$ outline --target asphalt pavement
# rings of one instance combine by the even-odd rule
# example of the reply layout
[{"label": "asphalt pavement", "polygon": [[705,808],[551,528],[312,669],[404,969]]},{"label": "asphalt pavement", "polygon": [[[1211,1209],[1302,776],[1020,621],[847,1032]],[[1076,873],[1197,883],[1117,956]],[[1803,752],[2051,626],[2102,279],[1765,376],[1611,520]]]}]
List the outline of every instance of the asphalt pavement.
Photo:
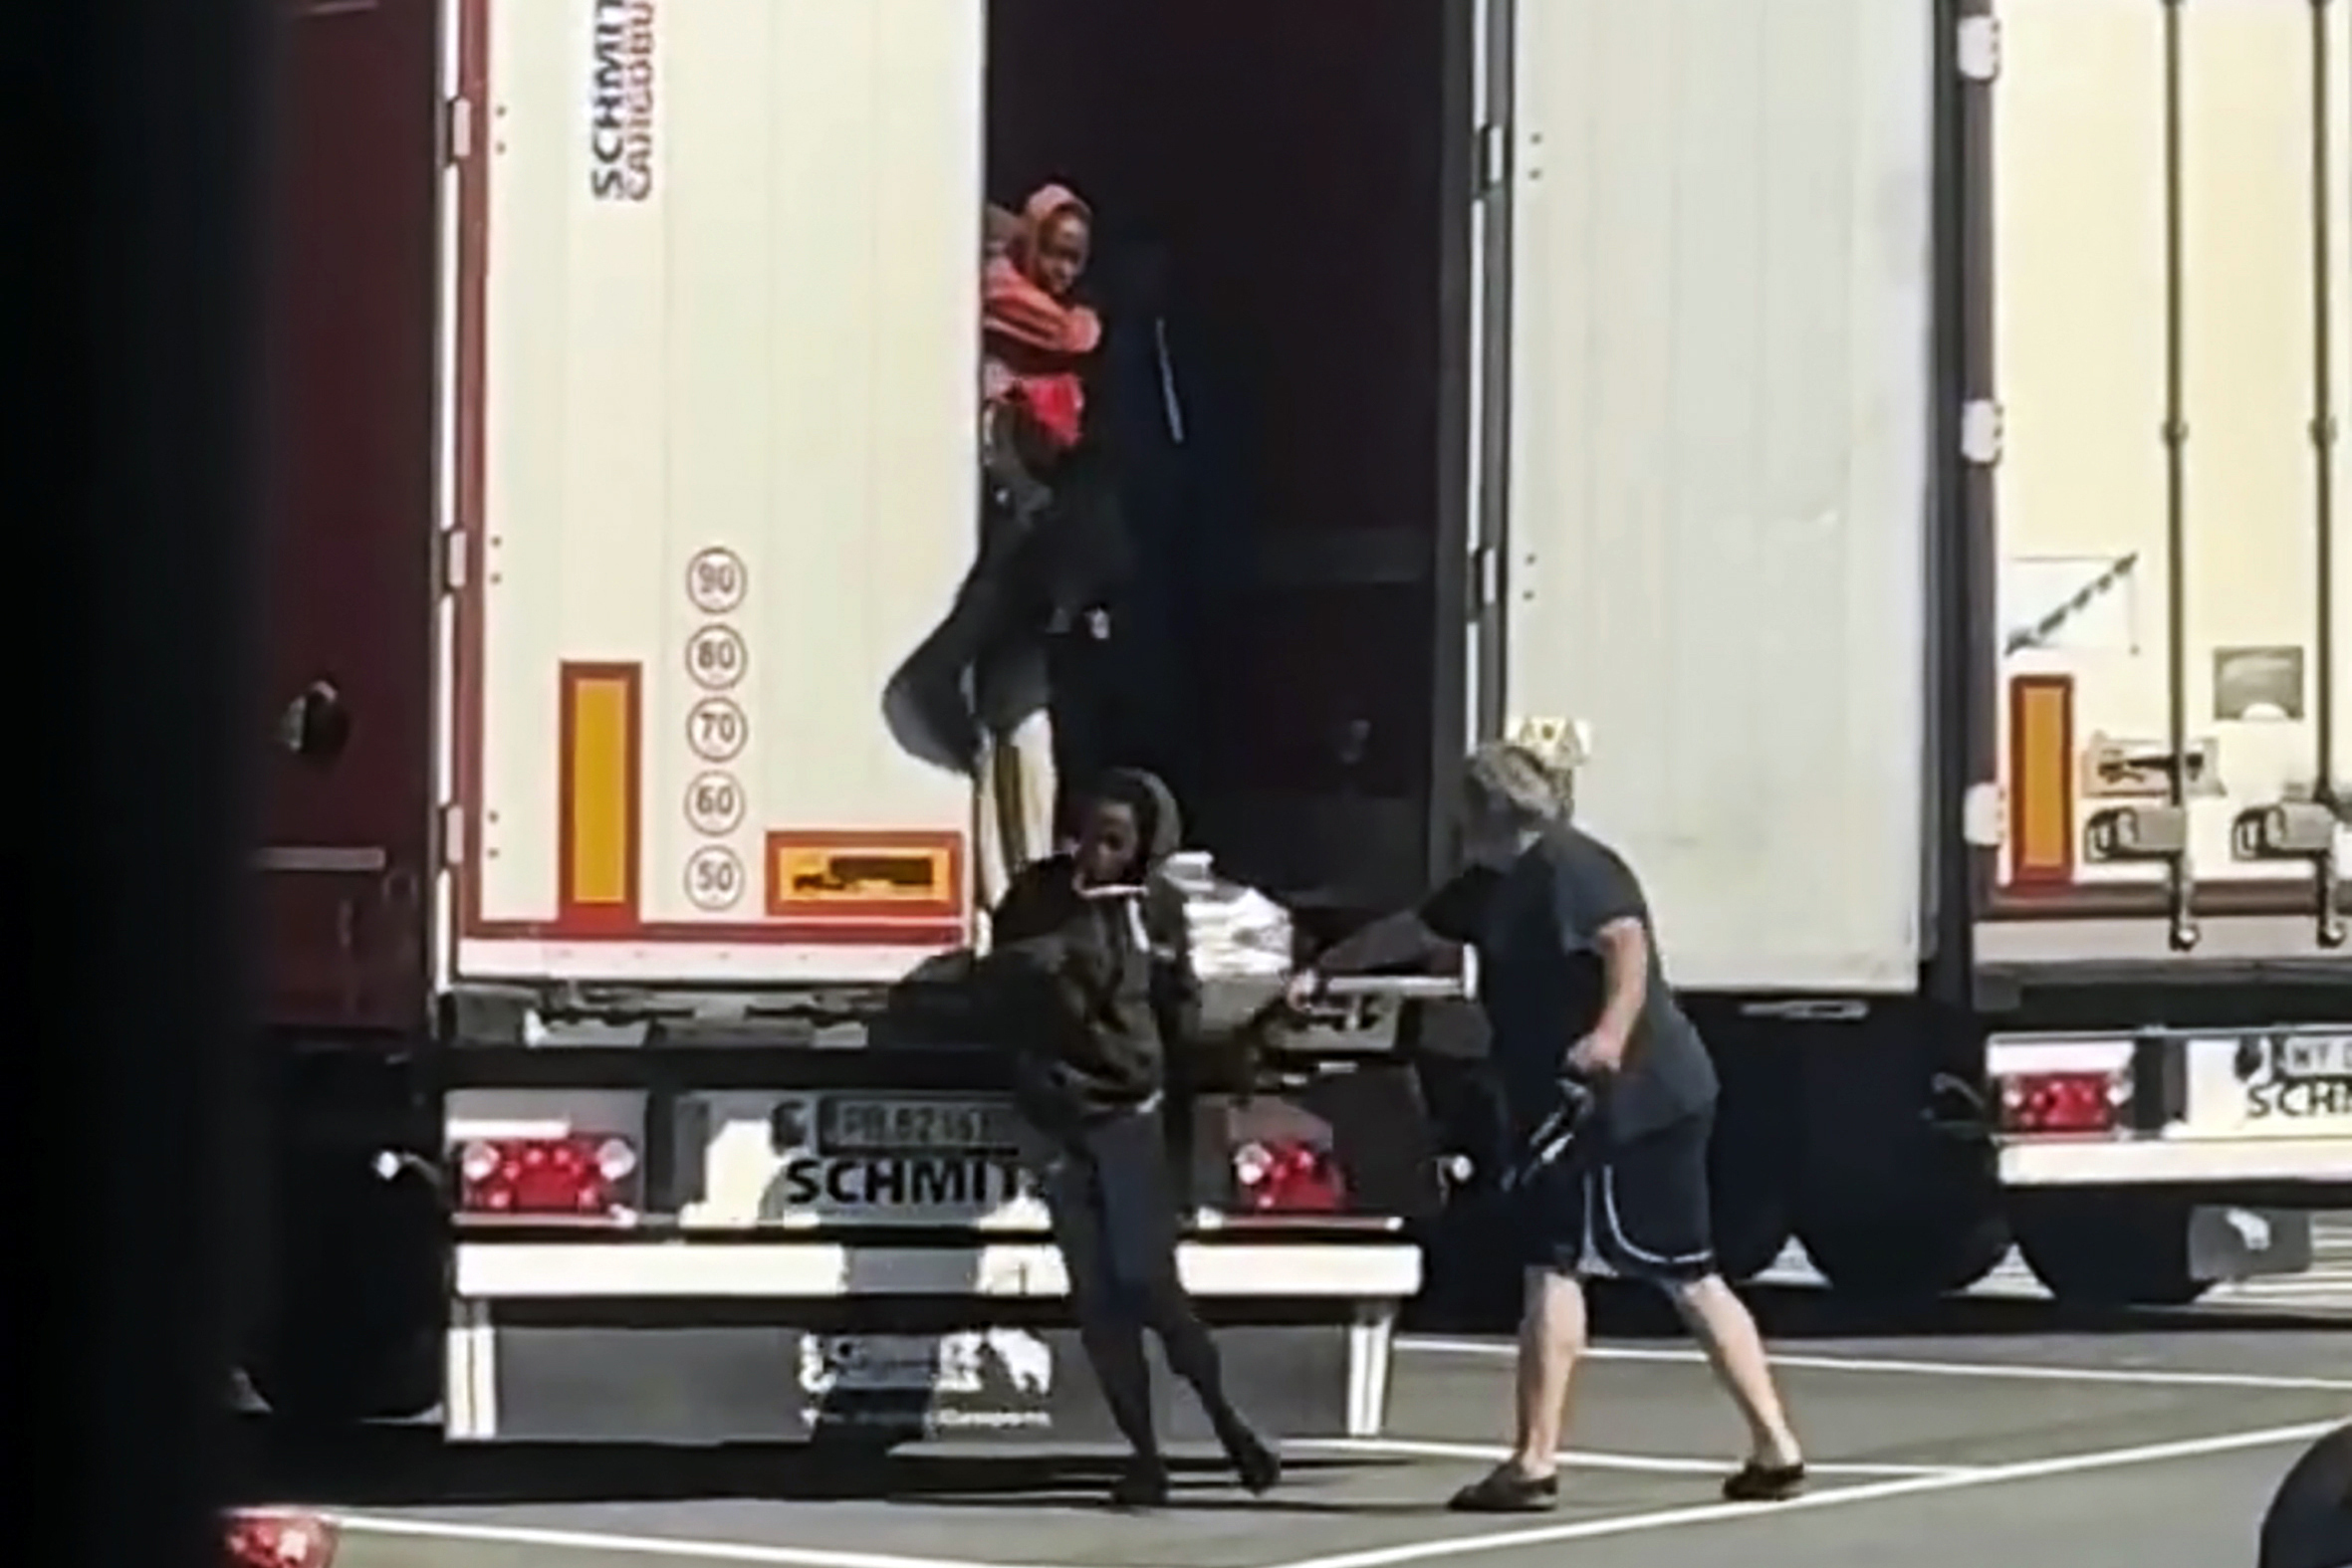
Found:
[{"label": "asphalt pavement", "polygon": [[426,1431],[384,1432],[348,1452],[275,1456],[260,1471],[273,1496],[326,1506],[344,1521],[338,1568],[671,1568],[715,1562],[833,1568],[1384,1568],[1462,1560],[1525,1568],[1572,1559],[1582,1568],[1827,1568],[1841,1564],[1919,1568],[2252,1568],[2254,1530],[2276,1482],[2306,1444],[2352,1416],[2352,1275],[2338,1297],[2308,1287],[2264,1299],[2238,1290],[2198,1311],[2085,1320],[2001,1283],[1895,1321],[1862,1317],[1801,1282],[1753,1290],[1812,1456],[1818,1483],[1798,1504],[1739,1508],[1716,1501],[1715,1485],[1739,1448],[1738,1426],[1696,1355],[1630,1287],[1603,1286],[1596,1309],[1601,1346],[1581,1376],[1561,1510],[1538,1519],[1482,1521],[1445,1514],[1442,1497],[1488,1463],[1508,1403],[1509,1347],[1489,1338],[1408,1339],[1399,1355],[1387,1437],[1374,1443],[1292,1444],[1293,1480],[1267,1500],[1241,1495],[1203,1455],[1181,1471],[1176,1505],[1156,1515],[1115,1515],[1097,1501],[1111,1464],[1106,1454],[916,1450],[882,1465],[826,1472],[788,1449],[695,1453],[607,1448],[448,1452]]}]

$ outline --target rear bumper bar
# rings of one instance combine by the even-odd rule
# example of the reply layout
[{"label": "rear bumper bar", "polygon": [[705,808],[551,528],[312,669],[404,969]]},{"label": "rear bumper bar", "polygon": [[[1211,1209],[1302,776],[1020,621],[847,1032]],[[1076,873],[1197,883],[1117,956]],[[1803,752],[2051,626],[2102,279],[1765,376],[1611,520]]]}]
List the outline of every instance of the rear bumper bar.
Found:
[{"label": "rear bumper bar", "polygon": [[2315,1200],[2352,1185],[2352,1140],[2339,1137],[2198,1140],[2154,1137],[2118,1140],[2084,1139],[2019,1140],[1999,1148],[1998,1173],[2003,1186],[2025,1188],[2143,1186],[2220,1189],[2236,1183],[2291,1187],[2309,1185]]},{"label": "rear bumper bar", "polygon": [[[448,1338],[443,1430],[455,1442],[573,1441],[706,1443],[924,1437],[1097,1442],[1115,1439],[1067,1308],[1067,1282],[1054,1247],[1041,1243],[914,1246],[617,1240],[461,1242]],[[1230,1382],[1255,1418],[1284,1433],[1374,1437],[1384,1424],[1396,1308],[1420,1286],[1419,1249],[1385,1239],[1372,1242],[1186,1242],[1179,1257],[1184,1279],[1218,1332]],[[1179,1441],[1209,1438],[1196,1411],[1156,1379],[1164,1432]]]},{"label": "rear bumper bar", "polygon": [[[859,1296],[1029,1298],[1065,1298],[1069,1285],[1058,1249],[1044,1241],[942,1246],[846,1245],[822,1241],[730,1242],[616,1239],[459,1242],[455,1250],[455,1295],[467,1300],[830,1299]],[[1403,1300],[1419,1291],[1422,1265],[1418,1246],[1391,1238],[1358,1243],[1237,1240],[1184,1243],[1178,1259],[1187,1290],[1199,1297],[1296,1301]]]}]

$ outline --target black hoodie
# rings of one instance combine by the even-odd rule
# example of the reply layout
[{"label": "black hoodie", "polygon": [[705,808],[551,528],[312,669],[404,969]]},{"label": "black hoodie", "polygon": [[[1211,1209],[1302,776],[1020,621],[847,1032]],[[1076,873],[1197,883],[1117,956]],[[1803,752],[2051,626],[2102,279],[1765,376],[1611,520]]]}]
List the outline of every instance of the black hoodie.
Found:
[{"label": "black hoodie", "polygon": [[1014,1087],[1025,1112],[1040,1129],[1064,1138],[1091,1121],[1149,1105],[1165,1088],[1168,1051],[1181,1048],[1198,1026],[1199,986],[1190,955],[1183,895],[1159,871],[1180,842],[1181,823],[1172,794],[1156,777],[1137,770],[1114,770],[1096,791],[1131,803],[1137,813],[1142,865],[1136,885],[1081,889],[1072,856],[1060,855],[1028,866],[1016,876],[994,915],[991,956],[981,970],[990,983],[994,1031],[1012,1056]]}]

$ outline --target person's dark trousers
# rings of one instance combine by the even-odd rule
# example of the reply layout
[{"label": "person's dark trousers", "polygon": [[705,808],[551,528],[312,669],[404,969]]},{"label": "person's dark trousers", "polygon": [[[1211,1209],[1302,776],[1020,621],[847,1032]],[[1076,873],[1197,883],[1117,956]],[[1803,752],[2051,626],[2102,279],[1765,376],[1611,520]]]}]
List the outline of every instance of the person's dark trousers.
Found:
[{"label": "person's dark trousers", "polygon": [[1056,1239],[1063,1257],[1081,1337],[1119,1431],[1141,1458],[1158,1458],[1150,1380],[1142,1339],[1146,1326],[1160,1336],[1169,1366],[1195,1390],[1222,1443],[1231,1451],[1256,1441],[1225,1393],[1217,1347],[1181,1286],[1177,1265],[1178,1226],[1161,1117],[1154,1107],[1093,1122],[1075,1134],[1045,1182]]}]

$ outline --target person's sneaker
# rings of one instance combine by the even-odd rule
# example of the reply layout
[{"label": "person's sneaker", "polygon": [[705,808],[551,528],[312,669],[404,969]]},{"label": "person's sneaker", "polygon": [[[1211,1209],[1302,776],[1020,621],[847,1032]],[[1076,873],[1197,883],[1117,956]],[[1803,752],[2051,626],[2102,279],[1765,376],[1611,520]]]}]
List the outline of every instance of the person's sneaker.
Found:
[{"label": "person's sneaker", "polygon": [[1807,1472],[1802,1462],[1775,1466],[1752,1458],[1723,1482],[1722,1493],[1727,1500],[1737,1502],[1774,1502],[1792,1499],[1803,1491]]},{"label": "person's sneaker", "polygon": [[1229,1447],[1229,1456],[1237,1471],[1242,1486],[1253,1495],[1264,1495],[1274,1489],[1282,1480],[1283,1466],[1279,1452],[1253,1432],[1241,1437]]},{"label": "person's sneaker", "polygon": [[1129,1460],[1110,1488],[1110,1501],[1119,1508],[1148,1509],[1165,1506],[1170,1496],[1170,1476],[1164,1460],[1154,1457],[1136,1457]]},{"label": "person's sneaker", "polygon": [[1229,1461],[1233,1464],[1245,1489],[1260,1496],[1273,1489],[1282,1478],[1282,1464],[1279,1454],[1239,1412],[1229,1406],[1211,1411],[1212,1425]]},{"label": "person's sneaker", "polygon": [[1556,1474],[1530,1476],[1508,1462],[1456,1492],[1448,1502],[1450,1511],[1478,1513],[1529,1513],[1549,1511],[1557,1505],[1558,1485]]}]

